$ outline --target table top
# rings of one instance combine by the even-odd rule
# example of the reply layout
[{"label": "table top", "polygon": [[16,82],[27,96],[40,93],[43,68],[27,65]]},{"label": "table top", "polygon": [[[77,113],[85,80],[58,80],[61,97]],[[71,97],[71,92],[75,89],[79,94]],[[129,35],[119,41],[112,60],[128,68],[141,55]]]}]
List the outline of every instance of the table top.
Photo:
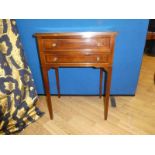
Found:
[{"label": "table top", "polygon": [[81,37],[82,36],[84,38],[96,36],[108,35],[109,36],[116,36],[117,34],[117,32],[64,32],[62,33],[35,33],[34,36],[38,37],[42,37],[47,36],[45,37],[50,36],[48,37],[52,36],[56,36],[54,37],[59,36],[57,37],[66,36],[66,37],[69,36],[76,36],[74,37],[78,36],[76,37],[80,36]]}]

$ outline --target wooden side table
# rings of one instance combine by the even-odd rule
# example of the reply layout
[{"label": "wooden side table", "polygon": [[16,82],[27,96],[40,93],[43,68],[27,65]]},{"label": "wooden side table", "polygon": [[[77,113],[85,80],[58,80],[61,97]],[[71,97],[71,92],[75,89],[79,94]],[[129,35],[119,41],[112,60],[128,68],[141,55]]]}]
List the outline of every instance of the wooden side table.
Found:
[{"label": "wooden side table", "polygon": [[116,32],[75,32],[73,33],[37,33],[34,35],[37,39],[38,48],[42,73],[43,80],[46,96],[49,113],[52,120],[53,118],[53,113],[50,93],[50,89],[48,77],[48,73],[49,69],[54,68],[55,70],[57,84],[58,94],[60,98],[60,89],[59,80],[58,67],[93,67],[100,68],[100,98],[102,95],[102,87],[103,71],[107,72],[106,73],[105,86],[104,109],[104,117],[107,121],[109,103],[110,91],[112,72],[113,57],[114,53],[115,38],[117,34]]}]

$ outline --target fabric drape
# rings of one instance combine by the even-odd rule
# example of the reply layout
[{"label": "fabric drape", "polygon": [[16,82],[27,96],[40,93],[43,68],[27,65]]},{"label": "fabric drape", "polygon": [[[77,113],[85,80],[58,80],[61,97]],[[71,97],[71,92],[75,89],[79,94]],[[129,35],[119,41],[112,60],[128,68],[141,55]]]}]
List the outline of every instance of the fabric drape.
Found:
[{"label": "fabric drape", "polygon": [[34,81],[29,67],[25,59],[24,54],[24,53],[17,29],[16,22],[17,21],[13,20],[0,19],[0,134],[13,134],[18,132],[22,130],[28,125],[36,120],[44,114],[36,107],[36,102],[38,99],[37,93],[34,85]]}]

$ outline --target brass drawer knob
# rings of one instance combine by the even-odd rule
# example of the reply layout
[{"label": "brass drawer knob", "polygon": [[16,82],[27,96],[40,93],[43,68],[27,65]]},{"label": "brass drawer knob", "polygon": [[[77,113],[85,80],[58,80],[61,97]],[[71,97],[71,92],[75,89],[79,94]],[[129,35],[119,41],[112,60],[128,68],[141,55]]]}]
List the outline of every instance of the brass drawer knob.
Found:
[{"label": "brass drawer knob", "polygon": [[54,43],[53,42],[52,47],[56,47],[56,43]]},{"label": "brass drawer knob", "polygon": [[98,47],[103,45],[103,43],[99,42],[97,44]]},{"label": "brass drawer knob", "polygon": [[59,59],[57,57],[54,57],[53,61],[55,62]]},{"label": "brass drawer knob", "polygon": [[97,57],[96,60],[99,61],[100,59],[100,57]]}]

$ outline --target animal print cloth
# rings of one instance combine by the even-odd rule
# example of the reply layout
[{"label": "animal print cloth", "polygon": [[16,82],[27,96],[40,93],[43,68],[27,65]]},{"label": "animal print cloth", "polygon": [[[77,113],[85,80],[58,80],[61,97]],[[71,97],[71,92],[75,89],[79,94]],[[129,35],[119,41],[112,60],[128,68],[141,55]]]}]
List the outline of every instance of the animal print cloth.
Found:
[{"label": "animal print cloth", "polygon": [[15,20],[1,19],[0,20],[0,134],[13,134],[22,131],[26,126],[35,121],[44,114],[36,107],[36,102],[38,98],[35,87],[34,88],[34,83],[30,69],[25,59],[23,50],[17,29]]}]

